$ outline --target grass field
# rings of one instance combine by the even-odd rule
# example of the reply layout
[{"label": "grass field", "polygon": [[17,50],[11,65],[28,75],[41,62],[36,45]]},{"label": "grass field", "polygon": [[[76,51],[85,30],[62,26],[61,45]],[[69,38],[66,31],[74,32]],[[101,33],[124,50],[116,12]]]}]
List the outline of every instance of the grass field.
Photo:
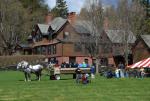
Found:
[{"label": "grass field", "polygon": [[22,72],[10,71],[4,71],[0,72],[0,101],[150,101],[150,78],[140,79],[132,79],[134,78],[128,79],[107,79],[96,75],[96,79],[92,80],[92,82],[91,83],[87,85],[77,84],[75,82],[72,78],[72,76],[64,76],[63,75],[62,80],[55,81],[57,80],[49,80],[49,76],[42,76],[42,81],[38,81],[24,82],[24,76]]}]

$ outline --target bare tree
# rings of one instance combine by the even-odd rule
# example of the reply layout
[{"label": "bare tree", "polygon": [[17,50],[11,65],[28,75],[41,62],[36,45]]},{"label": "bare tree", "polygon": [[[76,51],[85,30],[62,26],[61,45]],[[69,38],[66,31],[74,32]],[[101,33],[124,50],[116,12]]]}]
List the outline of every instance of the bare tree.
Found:
[{"label": "bare tree", "polygon": [[99,60],[100,57],[99,56],[100,50],[101,36],[103,32],[103,12],[102,5],[100,0],[86,0],[85,5],[81,12],[78,20],[80,20],[80,24],[82,21],[82,26],[88,30],[87,34],[82,35],[82,37],[80,39],[80,44],[84,44],[85,51],[93,58],[96,59],[96,73],[98,73]]},{"label": "bare tree", "polygon": [[21,4],[15,0],[1,0],[0,3],[0,20],[1,18],[0,23],[0,46],[3,50],[3,53],[5,53],[5,55],[11,55],[13,51],[13,49],[15,45],[19,39],[22,33],[23,29],[23,25],[24,13],[23,13],[24,11]]},{"label": "bare tree", "polygon": [[129,42],[129,36],[131,31],[137,36],[142,33],[142,23],[144,20],[144,18],[145,14],[144,9],[141,5],[139,1],[137,0],[130,2],[127,0],[120,0],[118,4],[117,12],[117,16],[119,20],[118,23],[118,29],[122,30],[123,33],[120,33],[124,35],[123,40],[124,50],[124,54],[126,55],[124,55],[127,66],[128,64],[128,58]]}]

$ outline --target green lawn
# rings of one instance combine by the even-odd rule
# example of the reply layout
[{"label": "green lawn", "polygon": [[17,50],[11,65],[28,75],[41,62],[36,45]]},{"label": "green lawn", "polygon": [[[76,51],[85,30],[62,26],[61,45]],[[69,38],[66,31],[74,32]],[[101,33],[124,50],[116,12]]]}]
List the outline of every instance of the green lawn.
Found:
[{"label": "green lawn", "polygon": [[64,76],[61,78],[63,79],[58,81],[54,80],[49,80],[49,76],[42,76],[42,81],[38,81],[24,82],[24,76],[22,72],[6,71],[2,71],[4,72],[0,72],[0,101],[150,101],[150,78],[140,79],[108,79],[98,76],[89,84],[88,85],[76,84],[74,80],[73,80],[71,76]]}]

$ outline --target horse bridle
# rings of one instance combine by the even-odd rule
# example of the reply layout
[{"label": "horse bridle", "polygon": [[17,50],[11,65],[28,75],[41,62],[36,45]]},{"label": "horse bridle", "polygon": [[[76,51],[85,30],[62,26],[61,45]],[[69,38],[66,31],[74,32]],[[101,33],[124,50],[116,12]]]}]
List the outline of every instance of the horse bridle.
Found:
[{"label": "horse bridle", "polygon": [[21,66],[25,69],[29,68],[29,63],[27,66],[23,66],[24,63],[21,63]]}]

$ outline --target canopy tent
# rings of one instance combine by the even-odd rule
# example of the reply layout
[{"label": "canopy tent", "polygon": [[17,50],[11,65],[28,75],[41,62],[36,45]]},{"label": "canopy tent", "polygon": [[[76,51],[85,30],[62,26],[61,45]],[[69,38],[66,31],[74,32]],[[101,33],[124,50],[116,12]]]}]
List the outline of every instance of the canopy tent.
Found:
[{"label": "canopy tent", "polygon": [[150,56],[149,58],[142,60],[134,64],[128,66],[128,68],[140,68],[149,67],[150,69]]}]

